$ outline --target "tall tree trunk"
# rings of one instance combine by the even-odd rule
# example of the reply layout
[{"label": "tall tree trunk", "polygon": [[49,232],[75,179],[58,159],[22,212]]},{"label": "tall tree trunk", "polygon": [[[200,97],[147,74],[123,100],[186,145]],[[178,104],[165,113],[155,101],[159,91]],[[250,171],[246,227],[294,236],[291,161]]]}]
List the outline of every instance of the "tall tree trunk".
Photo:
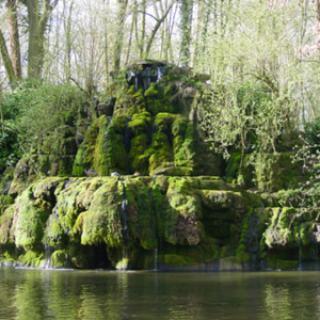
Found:
[{"label": "tall tree trunk", "polygon": [[193,66],[197,68],[198,70],[203,72],[203,67],[206,54],[206,50],[207,46],[206,44],[207,40],[208,29],[213,2],[212,0],[198,0],[198,8],[197,23],[197,27],[195,39],[195,50],[193,60]]},{"label": "tall tree trunk", "polygon": [[49,0],[23,0],[22,2],[26,5],[27,9],[28,17],[29,37],[28,44],[28,78],[40,79],[41,77],[44,63],[45,47],[46,31],[48,24],[49,18],[51,14],[53,9],[57,5],[58,0],[51,1]]},{"label": "tall tree trunk", "polygon": [[140,55],[141,60],[144,56],[145,48],[146,28],[146,0],[142,0],[142,20],[141,37]]},{"label": "tall tree trunk", "polygon": [[107,0],[106,3],[106,11],[104,21],[104,35],[103,39],[104,41],[104,78],[105,85],[106,87],[109,82],[110,73],[109,66],[109,20],[107,14],[108,11],[109,13],[110,7],[110,0]]},{"label": "tall tree trunk", "polygon": [[189,66],[190,62],[191,52],[190,54],[191,37],[192,27],[193,5],[193,0],[182,0],[181,3],[180,9],[181,13],[181,34],[182,32],[180,51],[180,59],[181,65],[185,66]]},{"label": "tall tree trunk", "polygon": [[22,75],[21,60],[21,52],[20,45],[19,32],[17,16],[17,1],[15,0],[7,0],[6,7],[7,5],[8,15],[8,22],[9,36],[9,40],[11,52],[11,59],[15,74],[15,75],[17,79],[21,79]]},{"label": "tall tree trunk", "polygon": [[15,87],[17,79],[16,76],[14,69],[9,53],[4,36],[2,30],[0,30],[0,50],[4,66],[10,83],[10,85],[13,89]]},{"label": "tall tree trunk", "polygon": [[73,11],[74,1],[72,0],[69,7],[67,7],[67,5],[66,0],[64,0],[64,21],[65,41],[65,63],[64,61],[65,67],[65,76],[68,83],[71,79],[71,62],[72,42],[72,17]]},{"label": "tall tree trunk", "polygon": [[116,42],[115,40],[113,59],[114,60],[113,67],[113,71],[114,73],[118,73],[121,63],[121,59],[123,44],[124,31],[126,15],[128,3],[128,0],[118,0],[118,6],[117,23]]},{"label": "tall tree trunk", "polygon": [[133,37],[135,21],[135,12],[133,12],[133,15],[131,23],[130,31],[129,35],[128,46],[125,62],[125,64],[128,64],[129,62],[131,51]]}]

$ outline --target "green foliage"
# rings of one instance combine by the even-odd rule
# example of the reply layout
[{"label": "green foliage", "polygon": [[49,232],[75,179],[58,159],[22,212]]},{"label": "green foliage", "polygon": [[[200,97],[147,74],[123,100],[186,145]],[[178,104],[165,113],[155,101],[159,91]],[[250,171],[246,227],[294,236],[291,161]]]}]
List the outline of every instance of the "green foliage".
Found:
[{"label": "green foliage", "polygon": [[305,138],[307,142],[311,145],[315,146],[318,149],[320,145],[320,118],[317,118],[311,122],[307,123],[305,127]]},{"label": "green foliage", "polygon": [[275,153],[271,154],[259,153],[256,158],[255,168],[256,180],[256,184],[259,189],[263,191],[277,191],[281,189],[293,188],[298,187],[300,181],[302,181],[302,175],[303,177],[301,162],[293,162],[293,153],[286,153]]},{"label": "green foliage", "polygon": [[40,85],[23,87],[17,90],[14,94],[16,102],[16,106],[20,113],[18,125],[20,138],[20,142],[24,147],[29,146],[34,142],[38,143],[42,141],[44,137],[50,136],[58,128],[62,126],[75,126],[78,120],[78,116],[82,110],[85,103],[85,98],[82,92],[75,87],[68,85],[60,85],[42,84]]}]

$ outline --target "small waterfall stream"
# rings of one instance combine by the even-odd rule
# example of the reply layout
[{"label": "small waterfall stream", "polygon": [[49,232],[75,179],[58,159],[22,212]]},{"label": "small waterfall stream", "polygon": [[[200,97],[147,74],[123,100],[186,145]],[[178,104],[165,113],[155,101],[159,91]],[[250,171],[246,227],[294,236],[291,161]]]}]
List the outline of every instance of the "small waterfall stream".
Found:
[{"label": "small waterfall stream", "polygon": [[51,259],[52,249],[49,245],[45,245],[45,262],[43,268],[47,270],[51,268],[52,264],[51,263]]},{"label": "small waterfall stream", "polygon": [[121,177],[120,175],[119,178],[118,183],[121,185],[122,197],[120,209],[120,217],[122,229],[122,235],[124,243],[124,246],[122,252],[122,257],[118,264],[116,268],[119,270],[127,270],[128,268],[128,253],[129,235],[128,214],[128,201],[126,191],[126,187],[124,182]]},{"label": "small waterfall stream", "polygon": [[121,216],[122,232],[123,238],[126,246],[127,246],[129,239],[128,217],[128,202],[126,192],[126,187],[123,181],[121,179],[120,182],[122,186],[122,192],[121,211]]}]

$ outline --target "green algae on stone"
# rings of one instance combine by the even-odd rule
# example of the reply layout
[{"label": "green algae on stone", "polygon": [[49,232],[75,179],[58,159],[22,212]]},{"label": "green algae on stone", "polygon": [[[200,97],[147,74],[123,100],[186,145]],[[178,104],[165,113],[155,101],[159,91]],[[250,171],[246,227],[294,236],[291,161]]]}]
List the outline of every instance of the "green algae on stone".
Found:
[{"label": "green algae on stone", "polygon": [[82,225],[81,244],[88,245],[98,243],[105,243],[111,247],[116,247],[122,245],[122,229],[119,212],[121,209],[121,198],[118,192],[118,183],[117,179],[110,179],[111,181],[102,185],[94,194],[90,205],[87,211],[86,211],[81,214]]},{"label": "green algae on stone", "polygon": [[93,158],[96,140],[99,132],[99,120],[95,119],[89,127],[85,133],[84,140],[79,147],[73,164],[72,174],[75,176],[86,176],[86,171],[93,167]]},{"label": "green algae on stone", "polygon": [[22,247],[27,250],[34,248],[40,244],[42,240],[44,233],[45,225],[50,213],[46,209],[42,204],[42,202],[37,203],[37,199],[33,198],[32,188],[29,188],[21,194],[17,200],[15,205],[17,210],[16,217],[13,224],[13,231],[16,247]]},{"label": "green algae on stone", "polygon": [[[238,192],[217,177],[175,177],[157,176],[151,177],[126,176],[122,177],[59,178],[55,177],[39,180],[16,199],[16,203],[12,206],[15,218],[9,212],[6,223],[4,217],[0,228],[6,229],[0,246],[14,242],[28,252],[35,251],[44,254],[44,247],[50,247],[52,251],[62,250],[61,257],[68,256],[67,262],[72,266],[81,268],[92,266],[89,260],[94,258],[94,247],[104,246],[105,253],[114,267],[123,257],[125,251],[129,267],[141,266],[145,263],[139,263],[139,259],[146,262],[152,251],[158,249],[164,254],[175,254],[187,257],[195,265],[203,262],[207,263],[219,257],[235,255],[234,239],[240,238],[241,215],[236,212],[242,212],[245,202]],[[221,236],[219,232],[225,228],[223,224],[212,229],[207,223],[208,211],[218,223],[223,218],[228,220],[233,209],[236,210],[234,223],[239,225],[238,229],[231,225],[226,232],[230,234],[229,241]],[[16,227],[26,221],[26,215],[33,223],[26,229]],[[229,214],[220,216],[220,210],[225,210]],[[20,237],[12,237],[11,234],[16,235],[19,230]],[[125,213],[127,226],[122,218]],[[167,251],[170,246],[176,251]],[[47,218],[41,221],[42,214]],[[123,234],[127,227],[127,235]]]},{"label": "green algae on stone", "polygon": [[31,250],[23,254],[24,255],[19,256],[18,260],[23,266],[32,267],[41,267],[41,265],[44,261],[44,257],[43,254],[35,251],[31,251]]},{"label": "green algae on stone", "polygon": [[2,215],[0,217],[0,245],[7,245],[10,243],[14,243],[13,235],[12,234],[11,230],[15,211],[15,207],[14,206],[10,206],[10,207],[6,209]]},{"label": "green algae on stone", "polygon": [[181,116],[178,116],[173,123],[172,128],[173,141],[174,159],[175,167],[177,167],[182,171],[183,175],[192,175],[194,168],[194,159],[195,155],[194,144],[194,135],[193,126],[191,122]]},{"label": "green algae on stone", "polygon": [[51,261],[50,267],[55,268],[63,268],[70,267],[70,264],[68,252],[65,250],[55,250],[52,254],[50,259],[50,263]]}]

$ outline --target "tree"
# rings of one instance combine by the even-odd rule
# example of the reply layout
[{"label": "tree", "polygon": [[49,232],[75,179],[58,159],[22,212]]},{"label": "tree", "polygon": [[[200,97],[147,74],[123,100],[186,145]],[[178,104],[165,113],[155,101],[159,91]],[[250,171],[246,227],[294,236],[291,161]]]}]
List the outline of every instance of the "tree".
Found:
[{"label": "tree", "polygon": [[182,33],[180,49],[180,59],[181,65],[186,66],[188,66],[190,62],[190,58],[191,54],[190,52],[191,38],[192,27],[193,7],[193,0],[181,0],[180,12],[181,16],[181,33]]},{"label": "tree", "polygon": [[113,72],[117,73],[120,69],[121,59],[123,44],[124,30],[126,17],[128,2],[128,0],[118,0],[118,10],[116,22],[117,23],[116,34],[116,38],[114,46],[114,54],[113,61],[114,59],[113,68]]},{"label": "tree", "polygon": [[9,33],[9,41],[11,52],[11,56],[10,54],[3,31],[0,28],[0,48],[1,54],[4,64],[9,81],[11,87],[14,88],[18,80],[21,79],[22,74],[21,67],[21,61],[20,44],[18,24],[17,17],[17,5],[16,0],[7,0],[6,3],[7,13],[7,17]]},{"label": "tree", "polygon": [[46,33],[50,16],[53,10],[57,4],[59,0],[19,0],[26,6],[27,12],[28,32],[29,36],[28,41],[28,78],[35,79],[40,79],[42,75],[42,71],[44,63],[45,49],[45,45]]},{"label": "tree", "polygon": [[156,23],[153,29],[146,45],[145,56],[146,59],[147,57],[148,59],[151,48],[152,45],[156,35],[162,24],[164,22],[168,15],[175,3],[175,1],[173,1],[163,14],[162,17],[160,17],[156,19]]},{"label": "tree", "polygon": [[2,58],[6,71],[9,81],[11,87],[14,88],[16,84],[17,79],[9,53],[5,39],[4,35],[1,29],[0,30],[0,49]]},{"label": "tree", "polygon": [[18,22],[17,15],[17,0],[7,0],[6,6],[7,8],[8,21],[9,33],[9,40],[11,52],[11,58],[14,71],[17,79],[21,79],[22,75],[21,60],[20,42]]}]

